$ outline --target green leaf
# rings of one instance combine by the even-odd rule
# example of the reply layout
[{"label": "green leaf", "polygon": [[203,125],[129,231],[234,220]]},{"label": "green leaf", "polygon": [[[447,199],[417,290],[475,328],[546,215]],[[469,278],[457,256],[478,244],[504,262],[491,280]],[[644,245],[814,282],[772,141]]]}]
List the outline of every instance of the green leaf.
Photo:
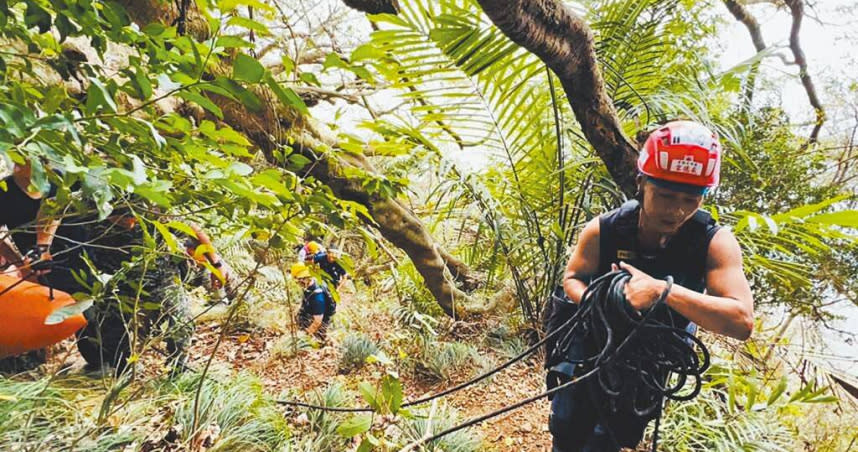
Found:
[{"label": "green leaf", "polygon": [[40,33],[45,33],[50,30],[52,21],[50,13],[39,5],[36,1],[31,0],[27,2],[27,7],[25,13],[24,22],[27,27],[37,26]]},{"label": "green leaf", "polygon": [[223,12],[228,12],[233,10],[240,6],[247,6],[264,11],[273,12],[275,8],[258,0],[217,0],[217,8]]},{"label": "green leaf", "polygon": [[252,112],[258,112],[262,110],[262,104],[259,98],[254,94],[242,86],[237,82],[229,78],[222,77],[218,77],[214,83],[227,91]]},{"label": "green leaf", "polygon": [[352,417],[340,424],[337,428],[337,433],[342,436],[348,438],[355,436],[368,431],[371,427],[372,423],[372,416],[368,414],[360,414]]},{"label": "green leaf", "polygon": [[370,61],[382,59],[385,55],[383,51],[379,50],[377,46],[371,43],[367,43],[360,46],[355,49],[352,53],[350,58],[352,62],[356,62],[362,60],[370,60]]},{"label": "green leaf", "polygon": [[785,392],[787,385],[787,381],[785,376],[781,378],[781,379],[777,386],[772,392],[767,401],[767,405],[771,406],[775,403],[780,396]]},{"label": "green leaf", "polygon": [[403,392],[401,382],[396,378],[390,375],[386,375],[382,380],[381,385],[381,394],[384,400],[383,407],[385,412],[389,412],[395,414],[398,412],[402,404],[403,398]]},{"label": "green leaf", "polygon": [[180,252],[178,242],[175,237],[166,225],[157,220],[152,221],[153,226],[157,229],[159,234],[164,240],[171,252],[176,253]]},{"label": "green leaf", "polygon": [[334,53],[329,53],[326,58],[323,64],[323,69],[327,69],[331,67],[339,68],[344,69],[349,69],[350,65],[343,60],[338,54]]},{"label": "green leaf", "polygon": [[374,410],[378,410],[379,406],[375,396],[376,392],[376,388],[367,382],[362,382],[358,384],[358,389],[364,399]]},{"label": "green leaf", "polygon": [[152,22],[143,27],[142,32],[153,37],[158,37],[165,33],[168,27],[158,22]]},{"label": "green leaf", "polygon": [[133,89],[135,97],[140,100],[148,100],[152,95],[153,90],[152,89],[151,83],[145,73],[138,68],[134,68],[137,70],[126,69],[124,72],[129,79],[129,83]]},{"label": "green leaf", "polygon": [[[167,143],[166,139],[160,134],[151,122],[138,118],[137,120],[143,124],[149,131],[151,135],[153,140],[159,149],[164,149]],[[135,162],[140,159],[136,155],[132,157],[136,159]]]},{"label": "green leaf", "polygon": [[305,115],[309,114],[308,108],[302,99],[291,89],[287,87],[284,87],[271,77],[266,80],[268,86],[272,89],[280,102],[284,105],[295,109]]},{"label": "green leaf", "polygon": [[843,210],[845,211],[834,212],[822,214],[811,217],[806,220],[806,222],[853,228],[858,228],[858,210]]},{"label": "green leaf", "polygon": [[86,300],[67,305],[57,309],[50,313],[46,318],[44,322],[45,325],[54,325],[59,324],[71,317],[82,313],[86,310],[91,307],[93,303],[93,299],[88,299]]},{"label": "green leaf", "polygon": [[233,16],[228,20],[227,24],[242,27],[251,30],[256,31],[260,36],[265,35],[269,35],[270,33],[267,27],[261,23],[251,19],[239,16]]},{"label": "green leaf", "polygon": [[87,91],[86,108],[87,113],[91,115],[97,112],[100,107],[111,113],[115,113],[117,111],[117,107],[110,93],[100,80],[94,77],[90,77],[90,85]]},{"label": "green leaf", "polygon": [[221,109],[208,98],[194,91],[181,91],[176,96],[194,103],[208,111],[219,119],[223,119],[223,113]]},{"label": "green leaf", "polygon": [[227,49],[232,48],[247,48],[252,47],[251,43],[237,36],[220,36],[215,42],[215,46],[218,47]]},{"label": "green leaf", "polygon": [[265,73],[265,70],[261,63],[255,59],[245,54],[242,53],[237,55],[233,64],[233,77],[236,79],[245,81],[251,83],[258,83],[262,78]]}]

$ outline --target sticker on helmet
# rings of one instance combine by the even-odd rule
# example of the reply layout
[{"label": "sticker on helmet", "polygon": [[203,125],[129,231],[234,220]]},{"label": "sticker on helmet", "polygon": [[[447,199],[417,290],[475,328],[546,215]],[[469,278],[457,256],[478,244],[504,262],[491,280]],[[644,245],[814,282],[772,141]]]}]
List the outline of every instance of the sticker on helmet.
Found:
[{"label": "sticker on helmet", "polygon": [[676,159],[672,160],[670,168],[670,172],[689,174],[697,176],[701,176],[703,169],[703,164],[695,161],[692,155],[686,155],[682,160]]},{"label": "sticker on helmet", "polygon": [[671,139],[671,144],[678,145],[696,145],[708,149],[712,146],[714,139],[711,132],[703,126],[682,126],[672,130]]}]

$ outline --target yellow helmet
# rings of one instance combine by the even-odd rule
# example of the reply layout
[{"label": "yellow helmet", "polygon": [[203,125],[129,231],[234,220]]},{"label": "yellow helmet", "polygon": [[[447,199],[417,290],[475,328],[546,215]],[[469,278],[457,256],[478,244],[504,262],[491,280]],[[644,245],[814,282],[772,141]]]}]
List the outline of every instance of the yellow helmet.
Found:
[{"label": "yellow helmet", "polygon": [[292,264],[290,271],[292,277],[300,279],[301,278],[308,278],[312,276],[308,267],[308,266],[303,263],[300,262]]},{"label": "yellow helmet", "polygon": [[309,253],[314,254],[318,253],[321,249],[322,248],[320,244],[318,242],[314,241],[309,241],[306,246]]}]

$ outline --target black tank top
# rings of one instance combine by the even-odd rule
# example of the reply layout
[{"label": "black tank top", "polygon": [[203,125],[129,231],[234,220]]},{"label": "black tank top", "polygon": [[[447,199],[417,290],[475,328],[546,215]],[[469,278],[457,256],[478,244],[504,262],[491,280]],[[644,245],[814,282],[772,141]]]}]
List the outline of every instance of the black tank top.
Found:
[{"label": "black tank top", "polygon": [[[638,244],[638,223],[640,208],[638,201],[632,200],[625,203],[619,208],[600,217],[600,259],[597,277],[610,272],[612,263],[626,262],[656,278],[663,279],[669,275],[674,278],[674,283],[701,293],[705,290],[706,284],[705,275],[709,244],[716,233],[720,228],[708,212],[699,209],[692,218],[684,223],[663,249],[648,253],[643,253]],[[685,328],[689,321],[670,308],[669,316],[676,327]]]}]

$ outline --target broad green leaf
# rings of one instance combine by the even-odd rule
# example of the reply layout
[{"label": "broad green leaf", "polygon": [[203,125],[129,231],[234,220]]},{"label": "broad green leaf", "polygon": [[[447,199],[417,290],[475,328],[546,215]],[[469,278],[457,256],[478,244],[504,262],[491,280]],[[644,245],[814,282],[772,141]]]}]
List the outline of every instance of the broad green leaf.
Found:
[{"label": "broad green leaf", "polygon": [[181,252],[176,238],[168,228],[166,225],[157,220],[151,222],[156,229],[167,245],[171,252],[176,253]]},{"label": "broad green leaf", "polygon": [[379,408],[378,402],[375,395],[378,390],[369,383],[364,381],[358,384],[358,389],[364,399],[374,410],[378,410]]},{"label": "broad green leaf", "polygon": [[310,114],[308,108],[302,99],[290,88],[284,87],[271,77],[267,78],[267,84],[274,92],[278,99],[283,105],[294,108],[304,115]]},{"label": "broad green leaf", "polygon": [[186,100],[193,102],[213,114],[219,119],[223,119],[223,113],[221,109],[208,98],[196,92],[190,91],[182,91],[177,94],[177,96]]},{"label": "broad green leaf", "polygon": [[372,424],[372,415],[368,414],[358,414],[360,415],[355,415],[341,423],[337,428],[337,433],[341,436],[348,438],[361,434],[369,430]]},{"label": "broad green leaf", "polygon": [[261,36],[265,35],[269,35],[270,33],[267,27],[261,23],[251,19],[239,16],[233,16],[228,20],[227,24],[242,27],[251,30],[255,31]]},{"label": "broad green leaf", "polygon": [[217,8],[223,12],[229,12],[235,9],[239,6],[246,6],[263,11],[271,12],[275,11],[273,7],[258,0],[217,0]]},{"label": "broad green leaf", "polygon": [[91,115],[97,112],[99,108],[102,108],[108,112],[113,113],[117,112],[117,107],[110,93],[100,80],[94,77],[90,77],[90,85],[87,91],[86,108],[87,113]]},{"label": "broad green leaf", "polygon": [[807,219],[806,222],[853,228],[858,228],[858,210],[843,210],[845,211],[834,212],[816,215]]},{"label": "broad green leaf", "polygon": [[47,316],[44,322],[45,325],[54,325],[59,324],[71,317],[82,313],[86,310],[91,307],[93,303],[93,299],[86,299],[88,300],[81,301],[56,309]]},{"label": "broad green leaf", "polygon": [[251,43],[237,36],[222,36],[217,38],[215,42],[216,47],[225,48],[247,48],[252,47]]},{"label": "broad green leaf", "polygon": [[233,77],[236,79],[245,81],[251,83],[256,83],[260,81],[265,73],[265,70],[261,63],[254,58],[242,53],[238,54],[233,63]]},{"label": "broad green leaf", "polygon": [[384,411],[389,412],[394,414],[398,412],[401,406],[403,399],[403,392],[401,382],[396,378],[390,375],[386,375],[382,380],[381,385],[381,394],[384,400]]},{"label": "broad green leaf", "polygon": [[262,110],[262,103],[257,96],[234,80],[223,77],[218,77],[214,83],[218,86],[226,90],[238,100],[247,108],[252,112],[258,112]]}]

